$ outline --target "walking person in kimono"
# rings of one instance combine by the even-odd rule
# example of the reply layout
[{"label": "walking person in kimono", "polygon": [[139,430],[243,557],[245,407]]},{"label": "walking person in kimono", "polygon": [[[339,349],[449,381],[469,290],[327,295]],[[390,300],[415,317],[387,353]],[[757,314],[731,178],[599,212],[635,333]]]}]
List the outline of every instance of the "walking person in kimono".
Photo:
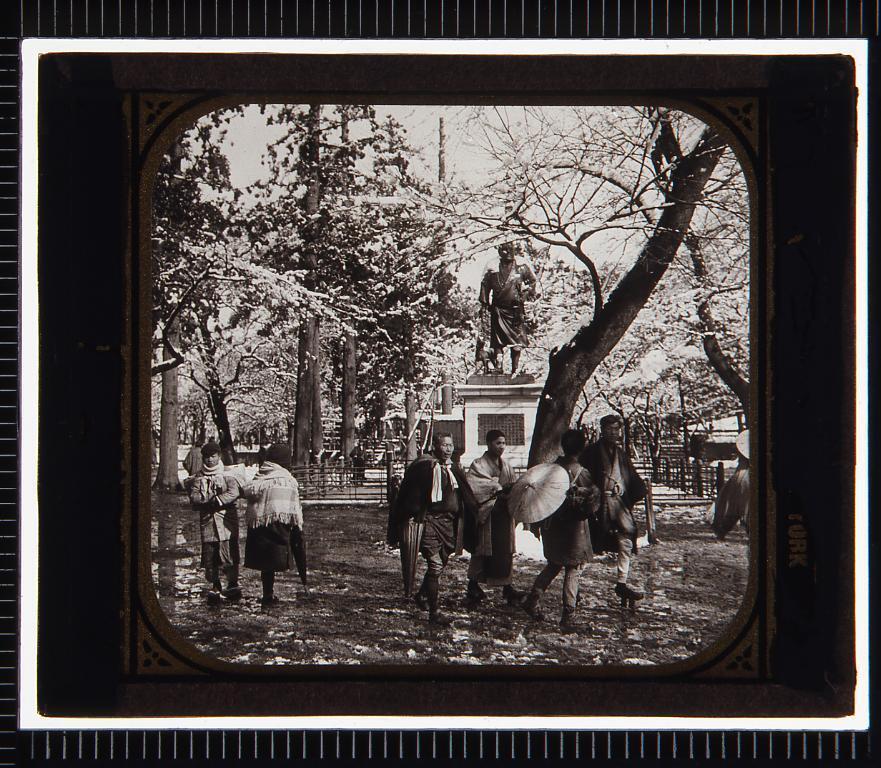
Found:
[{"label": "walking person in kimono", "polygon": [[581,573],[584,567],[594,556],[588,518],[597,511],[599,504],[599,492],[588,471],[581,466],[577,459],[585,444],[585,438],[579,430],[569,429],[561,437],[562,454],[554,462],[567,470],[570,484],[565,500],[557,510],[547,518],[533,525],[533,532],[539,531],[547,564],[537,576],[530,592],[523,603],[524,610],[534,618],[540,620],[544,618],[540,602],[545,592],[560,572],[564,572],[560,626],[562,631],[571,633],[575,628],[574,616],[576,611]]},{"label": "walking person in kimono", "polygon": [[452,460],[454,445],[451,433],[435,433],[432,442],[432,452],[417,459],[407,467],[391,515],[389,529],[391,546],[398,544],[400,528],[412,519],[425,523],[425,528],[419,550],[426,562],[427,568],[420,588],[413,598],[419,608],[428,611],[430,624],[442,626],[449,625],[450,619],[439,611],[439,580],[451,554],[456,550],[458,527],[467,524],[476,513],[476,502],[464,473]]},{"label": "walking person in kimono", "polygon": [[242,494],[247,500],[247,534],[245,550],[245,567],[260,571],[262,586],[261,606],[266,608],[279,601],[274,594],[275,574],[293,568],[292,535],[296,541],[302,531],[303,517],[297,480],[287,471],[291,461],[291,449],[285,444],[274,444],[269,446],[255,478],[242,489]]},{"label": "walking person in kimono", "polygon": [[644,499],[647,491],[645,483],[636,471],[622,444],[623,420],[616,414],[609,414],[600,419],[600,439],[586,448],[579,457],[579,461],[590,473],[602,492],[600,508],[596,524],[592,530],[594,552],[616,552],[617,572],[615,592],[623,601],[632,605],[633,601],[642,599],[644,595],[627,583],[630,574],[632,557],[637,553],[637,526],[632,510],[637,503]]},{"label": "walking person in kimono", "polygon": [[516,478],[513,469],[503,456],[506,445],[506,437],[501,430],[489,430],[486,435],[487,449],[483,455],[473,461],[466,473],[466,477],[478,503],[475,525],[465,535],[465,547],[472,553],[467,575],[468,579],[466,601],[471,607],[478,604],[487,596],[480,585],[501,586],[503,596],[510,605],[518,605],[525,596],[512,587],[513,555],[516,550],[514,530],[515,524],[508,508],[506,495]]},{"label": "walking person in kimono", "polygon": [[[236,602],[242,597],[238,582],[240,556],[239,541],[239,523],[236,502],[240,494],[240,485],[234,475],[226,472],[221,459],[221,448],[216,442],[208,442],[200,449],[201,467],[193,477],[189,477],[185,482],[191,504],[199,516],[201,547],[201,563],[210,587],[207,597],[208,603],[217,604],[225,600]],[[227,587],[223,589],[221,581],[221,570],[226,579]]]}]

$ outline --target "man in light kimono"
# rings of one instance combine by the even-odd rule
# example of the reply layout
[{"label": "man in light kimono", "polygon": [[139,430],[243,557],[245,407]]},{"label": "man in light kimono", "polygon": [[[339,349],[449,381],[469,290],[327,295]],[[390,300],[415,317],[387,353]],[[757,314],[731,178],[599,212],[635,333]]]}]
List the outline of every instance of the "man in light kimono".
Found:
[{"label": "man in light kimono", "polygon": [[479,506],[474,524],[465,539],[465,548],[471,552],[466,599],[469,605],[475,606],[487,596],[479,584],[503,587],[502,594],[509,604],[516,605],[522,601],[524,595],[512,587],[513,554],[515,550],[514,521],[507,507],[507,493],[516,478],[510,465],[503,457],[507,438],[501,430],[489,430],[486,435],[487,449],[483,455],[473,461],[466,474],[469,484]]}]

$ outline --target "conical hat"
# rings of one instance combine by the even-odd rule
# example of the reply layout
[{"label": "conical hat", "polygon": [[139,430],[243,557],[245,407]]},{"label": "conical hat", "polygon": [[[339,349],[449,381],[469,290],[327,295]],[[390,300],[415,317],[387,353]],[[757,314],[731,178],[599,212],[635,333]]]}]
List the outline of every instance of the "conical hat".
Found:
[{"label": "conical hat", "polygon": [[745,459],[749,461],[749,430],[747,429],[742,432],[737,436],[735,444],[737,452]]}]

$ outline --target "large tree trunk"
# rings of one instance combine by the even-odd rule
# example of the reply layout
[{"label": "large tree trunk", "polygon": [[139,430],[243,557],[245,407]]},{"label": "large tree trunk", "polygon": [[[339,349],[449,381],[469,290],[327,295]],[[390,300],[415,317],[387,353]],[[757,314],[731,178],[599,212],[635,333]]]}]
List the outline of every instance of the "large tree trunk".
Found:
[{"label": "large tree trunk", "polygon": [[[160,435],[159,444],[159,461],[156,479],[153,487],[159,490],[173,491],[180,488],[178,473],[178,423],[179,419],[178,386],[178,371],[176,367],[164,371],[161,375]],[[173,346],[177,348],[179,340],[179,326],[176,320],[169,330],[168,336]],[[172,356],[167,348],[163,355],[164,359],[169,360]]]},{"label": "large tree trunk", "polygon": [[[702,345],[708,360],[712,368],[738,399],[748,422],[750,391],[749,382],[730,358],[722,350],[716,335],[717,328],[710,305],[709,299],[705,299],[698,305],[698,315],[702,328]],[[707,276],[707,269],[697,238],[690,237],[686,243],[690,253],[695,275],[703,282]]]},{"label": "large tree trunk", "polygon": [[725,148],[723,140],[712,129],[706,128],[693,150],[678,161],[670,176],[669,206],[664,209],[653,232],[634,265],[622,278],[603,307],[590,324],[581,328],[567,344],[551,353],[549,371],[539,403],[528,462],[530,466],[549,460],[559,453],[560,438],[570,423],[577,400],[591,375],[622,337],[647,301],[672,261],[690,224],[695,207]]},{"label": "large tree trunk", "polygon": [[309,463],[309,453],[311,446],[312,414],[313,402],[313,388],[311,374],[313,367],[310,353],[312,336],[311,331],[312,319],[307,319],[301,323],[299,331],[297,385],[297,393],[294,426],[294,439],[293,462],[295,466],[302,466]]},{"label": "large tree trunk", "polygon": [[344,337],[342,363],[341,421],[340,434],[342,456],[347,459],[355,444],[355,419],[357,363],[356,342],[354,335],[346,330]]},{"label": "large tree trunk", "polygon": [[[320,348],[316,342],[318,331],[318,320],[314,316],[301,320],[298,342],[297,398],[295,412],[295,441],[293,453],[294,465],[304,465],[309,463],[311,450],[313,450],[315,389],[320,383],[316,384],[315,378],[319,363]],[[321,186],[319,175],[321,126],[321,105],[311,105],[307,119],[308,135],[301,150],[302,164],[301,172],[308,179],[304,204],[307,221],[303,234],[303,260],[308,272],[303,282],[310,288],[315,288],[317,262],[316,243],[318,235],[314,218],[319,209]]]}]

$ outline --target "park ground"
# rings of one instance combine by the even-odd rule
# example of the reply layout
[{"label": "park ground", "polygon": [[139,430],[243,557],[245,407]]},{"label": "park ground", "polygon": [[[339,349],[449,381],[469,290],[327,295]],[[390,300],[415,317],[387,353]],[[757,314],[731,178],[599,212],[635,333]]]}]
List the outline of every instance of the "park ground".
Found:
[{"label": "park ground", "polygon": [[[600,556],[583,571],[576,632],[560,633],[561,576],[544,595],[545,622],[537,622],[503,601],[499,589],[487,589],[488,597],[477,610],[465,607],[467,556],[452,558],[441,580],[441,608],[453,621],[450,627],[436,629],[403,593],[399,553],[385,544],[387,509],[374,505],[309,506],[304,511],[309,563],[309,595],[305,593],[296,572],[280,573],[275,586],[280,602],[268,611],[261,610],[259,573],[242,568],[242,602],[211,607],[206,603],[204,575],[199,566],[199,530],[184,494],[156,493],[153,497],[153,571],[161,606],[180,635],[200,650],[221,660],[243,664],[536,664],[619,665],[661,664],[686,659],[711,644],[734,618],[745,594],[748,577],[747,536],[737,527],[725,541],[717,541],[705,520],[705,507],[667,505],[658,511],[659,544],[641,549],[630,582],[647,593],[635,611],[622,609],[613,594],[615,567],[611,557]],[[526,591],[544,564],[539,543],[530,534],[518,529],[518,550],[514,567],[515,587]]]}]

